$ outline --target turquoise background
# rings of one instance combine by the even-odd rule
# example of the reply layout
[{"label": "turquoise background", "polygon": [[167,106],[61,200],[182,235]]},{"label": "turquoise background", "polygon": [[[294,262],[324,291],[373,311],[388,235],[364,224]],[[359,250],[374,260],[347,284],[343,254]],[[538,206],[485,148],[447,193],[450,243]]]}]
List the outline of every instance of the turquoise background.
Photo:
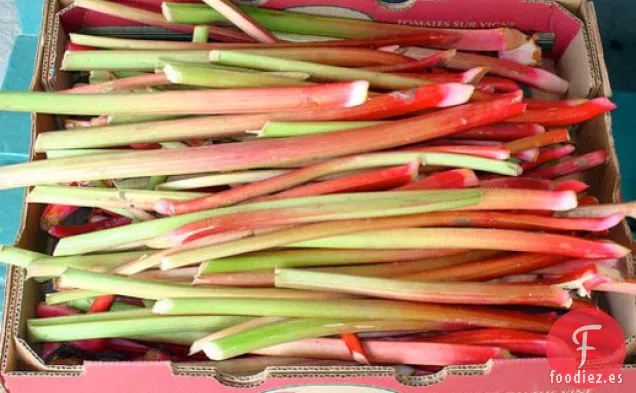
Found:
[{"label": "turquoise background", "polygon": [[[625,200],[636,200],[636,160],[632,159],[636,145],[636,93],[630,91],[636,89],[635,67],[636,51],[636,33],[633,21],[636,8],[627,6],[629,0],[612,2],[606,1],[597,3],[600,25],[614,89],[613,99],[618,105],[618,109],[613,112],[614,132],[621,167],[623,196]],[[16,38],[9,60],[2,88],[6,90],[28,90],[31,81],[42,14],[42,0],[15,0],[21,33]],[[30,114],[22,113],[13,113],[0,111],[0,166],[27,161],[30,143]],[[24,189],[0,191],[0,244],[13,244],[19,225]],[[4,266],[0,264],[0,290],[4,292]]]}]

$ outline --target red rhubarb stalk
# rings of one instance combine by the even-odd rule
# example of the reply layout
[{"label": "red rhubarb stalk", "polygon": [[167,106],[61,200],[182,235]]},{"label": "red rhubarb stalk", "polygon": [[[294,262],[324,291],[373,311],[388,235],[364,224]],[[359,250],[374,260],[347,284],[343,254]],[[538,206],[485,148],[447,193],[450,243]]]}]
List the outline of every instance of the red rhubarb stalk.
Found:
[{"label": "red rhubarb stalk", "polygon": [[573,259],[554,265],[535,270],[531,273],[549,277],[557,277],[572,273],[589,266],[598,265],[613,269],[617,267],[619,261],[616,259]]},{"label": "red rhubarb stalk", "polygon": [[123,78],[96,84],[90,84],[59,91],[60,93],[77,94],[86,94],[107,93],[119,91],[123,91],[143,88],[153,86],[166,85],[171,83],[163,73],[157,73],[155,74],[148,74]]},{"label": "red rhubarb stalk", "polygon": [[344,333],[339,336],[345,344],[349,350],[351,354],[353,359],[358,363],[366,365],[371,365],[362,343],[361,341],[355,333]]},{"label": "red rhubarb stalk", "polygon": [[524,253],[516,254],[471,262],[454,266],[449,266],[400,276],[399,278],[404,280],[451,281],[475,281],[490,280],[523,273],[531,272],[537,269],[561,263],[567,260],[567,257],[555,255]]},{"label": "red rhubarb stalk", "polygon": [[601,203],[600,202],[598,198],[592,195],[583,195],[578,198],[578,205],[579,207],[586,206],[597,206]]},{"label": "red rhubarb stalk", "polygon": [[[475,67],[487,67],[492,74],[505,77],[528,84],[546,91],[557,93],[565,93],[569,87],[569,83],[556,75],[542,69],[523,65],[512,61],[504,60],[482,55],[466,53],[458,53],[446,63],[448,67],[454,69],[466,70]],[[396,52],[418,59],[430,56],[438,52],[433,50],[417,47],[410,47],[406,48],[399,48]]]},{"label": "red rhubarb stalk", "polygon": [[218,12],[229,21],[249,36],[255,40],[262,43],[274,43],[278,41],[276,37],[252,18],[252,17],[242,11],[239,7],[229,0],[204,0],[204,2]]},{"label": "red rhubarb stalk", "polygon": [[513,154],[530,149],[534,149],[545,146],[555,144],[566,142],[570,140],[568,129],[559,129],[557,130],[551,130],[542,134],[528,137],[506,143],[503,146],[509,150]]},{"label": "red rhubarb stalk", "polygon": [[458,139],[472,139],[483,140],[506,141],[510,141],[524,138],[544,133],[545,129],[544,127],[533,123],[527,123],[523,124],[497,124],[478,128],[464,132],[451,135],[449,138]]},{"label": "red rhubarb stalk", "polygon": [[590,187],[587,183],[573,179],[561,181],[556,184],[554,188],[556,190],[570,190],[575,192],[580,193],[584,191]]},{"label": "red rhubarb stalk", "polygon": [[106,312],[110,310],[115,301],[117,297],[116,295],[104,295],[95,297],[91,305],[88,310],[88,313],[93,313]]},{"label": "red rhubarb stalk", "polygon": [[541,109],[564,108],[568,108],[575,107],[581,104],[583,104],[589,101],[588,99],[571,99],[559,101],[548,101],[532,99],[525,99],[523,102],[527,104],[529,109]]},{"label": "red rhubarb stalk", "polygon": [[63,238],[93,232],[110,228],[113,228],[130,224],[132,221],[130,218],[122,216],[118,216],[96,222],[78,225],[53,225],[47,232],[52,236],[58,238]]},{"label": "red rhubarb stalk", "polygon": [[386,65],[365,67],[365,69],[383,72],[411,72],[429,69],[440,64],[444,64],[449,60],[457,53],[457,49],[448,49],[450,50],[443,51],[428,57],[422,59],[404,63],[399,63],[391,65]]},{"label": "red rhubarb stalk", "polygon": [[484,345],[494,346],[504,348],[513,353],[528,355],[534,355],[544,357],[546,354],[547,341],[545,335],[520,330],[504,329],[477,329],[473,330],[454,332],[444,334],[426,339],[427,342],[455,344]]},{"label": "red rhubarb stalk", "polygon": [[538,157],[539,153],[539,150],[535,148],[532,149],[524,150],[520,152],[516,153],[513,154],[513,157],[525,162],[531,162],[535,161]]},{"label": "red rhubarb stalk", "polygon": [[49,204],[47,206],[42,214],[40,221],[40,228],[46,231],[50,230],[51,228],[59,225],[65,221],[69,217],[81,207],[76,206],[72,206]]},{"label": "red rhubarb stalk", "polygon": [[479,185],[479,180],[473,171],[469,169],[455,169],[437,173],[405,185],[395,189],[397,191],[436,189],[453,189],[471,187],[475,187]]},{"label": "red rhubarb stalk", "polygon": [[484,76],[476,87],[480,90],[491,92],[506,93],[516,91],[520,88],[518,84],[511,79],[491,76]]},{"label": "red rhubarb stalk", "polygon": [[543,109],[530,109],[520,116],[508,120],[506,121],[515,123],[519,122],[524,123],[531,122],[554,127],[567,126],[584,122],[610,111],[616,108],[616,105],[606,98],[595,98],[579,105],[567,107],[558,107]]},{"label": "red rhubarb stalk", "polygon": [[[364,341],[363,345],[369,361],[374,364],[399,364],[422,365],[437,365],[442,366],[464,364],[480,364],[495,358],[509,358],[508,352],[497,347],[434,343],[401,341]],[[254,351],[257,354],[272,356],[340,360],[351,360],[351,355],[347,346],[342,340],[325,338],[309,339],[286,343]]]},{"label": "red rhubarb stalk", "polygon": [[573,153],[577,148],[573,145],[568,144],[568,145],[559,146],[552,148],[547,149],[540,152],[536,160],[532,162],[525,162],[520,165],[524,169],[524,173],[529,171],[546,163],[563,158]]},{"label": "red rhubarb stalk", "polygon": [[299,186],[258,200],[275,200],[280,199],[322,195],[326,194],[348,192],[359,192],[378,191],[395,188],[410,182],[417,176],[420,162],[416,161],[402,166],[365,172],[330,180]]},{"label": "red rhubarb stalk", "polygon": [[609,155],[607,150],[601,149],[575,157],[570,158],[546,167],[532,170],[524,173],[523,176],[541,179],[552,179],[584,171],[603,164],[607,161]]}]

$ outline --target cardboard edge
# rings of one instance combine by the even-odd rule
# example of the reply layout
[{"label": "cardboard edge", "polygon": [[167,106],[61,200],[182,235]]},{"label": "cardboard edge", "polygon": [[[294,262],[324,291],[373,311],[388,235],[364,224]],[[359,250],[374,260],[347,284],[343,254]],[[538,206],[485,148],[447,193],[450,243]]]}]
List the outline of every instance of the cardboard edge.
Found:
[{"label": "cardboard edge", "polygon": [[599,70],[599,75],[602,81],[602,84],[600,94],[605,97],[611,97],[612,93],[611,82],[608,69],[605,58],[602,40],[598,23],[596,8],[592,1],[587,1],[585,5],[582,9],[582,11],[586,12],[589,17],[587,19],[588,31],[595,44],[595,46],[598,50],[595,60],[597,61]]},{"label": "cardboard edge", "polygon": [[[400,377],[393,374],[401,384],[412,386],[426,386],[441,382],[449,375],[471,375],[487,373],[491,368],[494,362],[490,361],[484,365],[470,366],[450,366],[439,372],[428,376],[420,377]],[[23,273],[18,268],[12,268],[11,274],[7,273],[7,286],[19,291],[18,296],[8,296],[5,300],[5,305],[9,304],[9,308],[5,308],[5,317],[3,317],[6,328],[13,333],[17,333],[18,326],[12,323],[18,319],[11,319],[11,323],[7,323],[7,315],[19,315],[22,301]],[[174,375],[199,375],[205,372],[205,376],[210,377],[212,372],[216,373],[215,378],[220,382],[229,386],[236,386],[234,383],[245,382],[252,377],[242,378],[216,372],[213,368],[207,367],[197,370],[197,367],[175,364],[171,364]],[[271,367],[256,375],[263,376],[262,382],[266,377],[285,378],[317,369],[313,367]],[[55,11],[48,14],[54,18],[46,18],[47,31],[56,34],[59,30],[59,21],[56,27],[55,21],[60,19],[55,18],[56,2],[51,0],[49,9]],[[3,335],[0,342],[3,348],[7,345],[13,345],[18,347],[18,351],[25,351],[34,354],[24,340],[16,337],[12,343],[8,343],[6,339],[9,335]],[[77,373],[77,367],[65,368],[57,368],[47,370],[49,375],[61,375],[54,371],[60,371],[67,375]],[[40,56],[41,52],[46,52],[40,46],[37,61],[40,66],[39,71],[43,70],[44,60],[50,61],[52,59],[44,54]],[[636,335],[628,341],[629,349],[636,350]],[[51,40],[40,36],[40,44],[46,46]],[[613,148],[613,138],[611,134],[611,119],[607,116],[608,125],[611,141]],[[375,373],[381,371],[382,367],[371,367]],[[3,350],[3,371],[5,368],[5,356],[7,352]],[[349,372],[354,371],[359,372],[360,368],[348,368]],[[25,224],[24,219],[20,231],[20,236]],[[54,68],[56,62],[46,64]],[[36,84],[37,73],[34,78],[34,88]],[[11,374],[25,374],[21,372],[12,372]],[[595,52],[588,45],[591,54]],[[41,359],[36,354],[35,359]],[[599,49],[596,44],[594,49]],[[240,387],[246,387],[242,383]]]}]

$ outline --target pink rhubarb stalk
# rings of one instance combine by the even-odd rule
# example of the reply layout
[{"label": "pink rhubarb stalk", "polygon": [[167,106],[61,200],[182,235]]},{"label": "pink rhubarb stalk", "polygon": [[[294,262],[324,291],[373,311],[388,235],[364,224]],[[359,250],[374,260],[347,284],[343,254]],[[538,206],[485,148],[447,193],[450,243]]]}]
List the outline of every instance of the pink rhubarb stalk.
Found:
[{"label": "pink rhubarb stalk", "polygon": [[609,268],[616,268],[619,261],[615,259],[607,259],[603,260],[595,259],[575,259],[573,260],[568,260],[555,265],[549,266],[532,271],[532,273],[544,276],[548,276],[551,277],[556,276],[558,277],[567,274],[573,273],[583,268],[590,266],[598,265]]},{"label": "pink rhubarb stalk", "polygon": [[378,191],[390,189],[401,186],[412,181],[417,176],[420,163],[418,160],[411,163],[401,166],[365,172],[330,180],[300,186],[269,196],[265,197],[259,200],[272,200],[303,197],[346,192],[359,192]]},{"label": "pink rhubarb stalk", "polygon": [[570,141],[569,133],[567,129],[560,129],[556,130],[551,130],[545,133],[508,142],[503,145],[506,148],[513,154],[521,152],[530,149],[535,149],[541,147]]},{"label": "pink rhubarb stalk", "polygon": [[399,276],[400,279],[418,281],[422,280],[431,281],[479,281],[496,279],[513,275],[528,273],[537,269],[555,265],[565,261],[569,258],[563,256],[555,255],[524,253],[520,253],[505,256],[471,262],[454,266],[450,266]]},{"label": "pink rhubarb stalk", "polygon": [[488,69],[484,67],[473,67],[461,73],[433,72],[435,73],[412,73],[404,72],[395,74],[405,77],[416,78],[431,82],[444,83],[461,83],[474,85],[478,85],[481,80],[488,71]]},{"label": "pink rhubarb stalk", "polygon": [[531,122],[553,127],[568,126],[581,123],[596,117],[612,110],[616,108],[616,105],[606,98],[596,98],[575,106],[565,107],[556,107],[544,109],[530,109],[520,116],[507,120],[509,122],[517,123],[519,122],[524,123]]},{"label": "pink rhubarb stalk", "polygon": [[556,184],[554,188],[556,190],[570,190],[575,192],[580,193],[584,191],[590,187],[587,183],[573,179],[561,181]]},{"label": "pink rhubarb stalk", "polygon": [[480,186],[484,188],[506,188],[529,189],[544,190],[567,191],[572,191],[579,193],[590,187],[586,183],[576,180],[567,180],[559,182],[538,179],[527,177],[519,177],[515,178],[511,177],[494,177],[486,179],[480,181]]},{"label": "pink rhubarb stalk", "polygon": [[458,139],[471,139],[482,140],[505,141],[511,141],[528,137],[541,134],[545,132],[545,127],[532,123],[526,123],[524,124],[497,124],[478,128],[449,136],[449,138]]},{"label": "pink rhubarb stalk", "polygon": [[255,40],[262,43],[274,43],[278,41],[276,37],[252,18],[244,12],[230,0],[204,0],[204,2],[218,12],[229,21],[249,36]]},{"label": "pink rhubarb stalk", "polygon": [[475,187],[479,185],[479,180],[473,171],[469,169],[455,169],[441,172],[426,177],[408,184],[395,189],[395,191],[408,191],[432,189],[453,189],[471,187]]},{"label": "pink rhubarb stalk", "polygon": [[547,341],[545,335],[520,330],[504,329],[476,329],[474,330],[460,331],[443,334],[426,339],[427,342],[445,343],[452,344],[483,345],[499,347],[506,349],[513,353],[528,355],[532,355],[544,357],[546,355]]},{"label": "pink rhubarb stalk", "polygon": [[[464,53],[457,53],[454,57],[447,62],[447,67],[454,69],[465,70],[476,67],[487,67],[492,74],[509,78],[538,88],[547,91],[557,93],[565,93],[569,87],[569,83],[563,79],[554,74],[539,68],[530,67],[511,61],[499,59],[483,55]],[[418,47],[410,47],[406,48],[399,48],[396,52],[418,59],[428,57],[438,53],[437,51]]]},{"label": "pink rhubarb stalk", "polygon": [[422,59],[404,63],[399,63],[391,65],[386,65],[365,67],[365,69],[383,72],[411,72],[425,70],[429,69],[440,64],[444,64],[449,60],[457,53],[457,49],[448,49],[450,50],[443,51],[428,57]]},{"label": "pink rhubarb stalk", "polygon": [[[605,241],[599,241],[559,234],[531,232],[514,230],[481,228],[390,228],[369,225],[374,231],[324,237],[320,235],[310,236],[312,240],[286,242],[286,239],[277,239],[277,245],[290,245],[294,247],[325,248],[406,248],[408,241],[409,247],[432,248],[433,244],[437,247],[448,248],[464,247],[475,249],[528,252],[561,255],[582,258],[619,258],[630,254],[630,250],[616,243]],[[237,241],[232,245],[214,247],[205,251],[206,257],[213,258],[238,254],[245,246],[246,252],[259,250],[262,245],[256,245],[264,236]],[[300,237],[302,232],[308,231],[322,224],[294,227]],[[278,234],[288,236],[285,230],[267,235],[273,237]]]},{"label": "pink rhubarb stalk", "polygon": [[[508,351],[495,347],[435,343],[400,341],[366,341],[362,344],[369,361],[374,364],[436,365],[441,366],[467,364],[481,364],[492,359],[509,357]],[[269,356],[340,360],[351,360],[351,355],[347,346],[342,340],[325,338],[308,339],[281,344],[271,347],[254,351],[254,353]]]},{"label": "pink rhubarb stalk", "polygon": [[60,93],[77,94],[86,94],[107,93],[137,89],[154,86],[166,85],[171,83],[163,73],[157,73],[155,74],[148,74],[123,78],[96,84],[90,84],[59,91]]},{"label": "pink rhubarb stalk", "polygon": [[[625,281],[622,278],[616,279],[604,273],[613,271],[598,265],[586,266],[574,272],[566,274],[556,279],[540,281],[541,284],[554,286],[571,290],[577,290],[579,296],[588,296],[593,291],[598,291],[615,292],[636,295],[636,281],[632,280]],[[614,275],[620,275],[617,270]]]},{"label": "pink rhubarb stalk", "polygon": [[524,169],[524,173],[529,171],[546,163],[560,159],[569,155],[573,153],[576,149],[575,145],[567,144],[568,145],[559,146],[552,148],[547,149],[540,152],[536,160],[532,162],[525,162],[520,165]]},{"label": "pink rhubarb stalk", "polygon": [[35,314],[37,318],[49,318],[67,316],[73,315],[80,314],[80,311],[69,307],[64,305],[49,305],[45,302],[39,302],[35,310]]},{"label": "pink rhubarb stalk", "polygon": [[[143,24],[180,32],[193,34],[194,26],[190,25],[171,23],[167,21],[161,14],[108,1],[96,0],[74,0],[73,4],[78,7],[115,17],[137,22]],[[214,26],[210,26],[209,33],[209,38],[225,41],[249,41],[249,37],[242,33],[231,29]]]},{"label": "pink rhubarb stalk", "polygon": [[607,161],[609,154],[607,150],[603,149],[588,153],[561,161],[553,165],[532,170],[524,173],[523,176],[541,179],[548,179],[548,180],[584,171],[603,164]]},{"label": "pink rhubarb stalk", "polygon": [[577,206],[577,202],[576,193],[569,191],[551,191],[539,190],[517,189],[479,189],[482,193],[482,199],[480,203],[465,210],[519,210],[517,209],[533,210],[563,211],[572,209]]},{"label": "pink rhubarb stalk", "polygon": [[130,218],[122,216],[109,218],[96,222],[78,225],[54,225],[47,231],[50,235],[56,238],[63,238],[97,231],[121,226],[130,224],[132,221]]}]

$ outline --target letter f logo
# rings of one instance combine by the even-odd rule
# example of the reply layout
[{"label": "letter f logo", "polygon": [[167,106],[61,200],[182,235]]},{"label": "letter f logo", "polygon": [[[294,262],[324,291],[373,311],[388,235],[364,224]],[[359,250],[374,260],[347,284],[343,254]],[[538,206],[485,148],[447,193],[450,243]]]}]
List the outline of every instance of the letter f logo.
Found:
[{"label": "letter f logo", "polygon": [[[587,345],[588,331],[591,330],[600,330],[603,326],[599,324],[600,325],[586,325],[579,328],[573,332],[572,339],[575,344],[580,344],[580,347],[577,348],[577,350],[582,352],[581,358],[581,362],[578,368],[579,369],[585,365],[586,361],[586,355],[588,350],[595,350],[595,348]],[[577,336],[577,335],[582,331],[582,339],[580,343]]]}]

